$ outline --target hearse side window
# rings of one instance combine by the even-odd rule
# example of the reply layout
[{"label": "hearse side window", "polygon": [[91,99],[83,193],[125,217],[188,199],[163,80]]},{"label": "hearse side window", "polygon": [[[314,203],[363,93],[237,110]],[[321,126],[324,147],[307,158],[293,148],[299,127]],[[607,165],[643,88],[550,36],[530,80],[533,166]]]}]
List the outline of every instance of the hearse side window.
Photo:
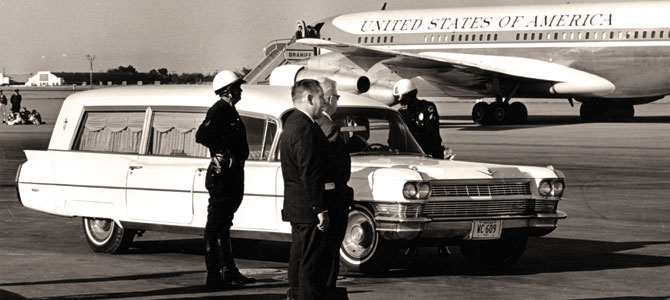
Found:
[{"label": "hearse side window", "polygon": [[186,157],[208,157],[208,149],[202,145],[195,142],[195,135],[198,127],[205,117],[205,113],[191,112],[154,112],[153,120],[150,132],[150,139],[149,154]]},{"label": "hearse side window", "polygon": [[80,126],[73,150],[121,153],[138,153],[140,145],[145,115],[145,111],[137,112],[111,111],[107,112],[86,112]]},{"label": "hearse side window", "polygon": [[262,118],[246,116],[241,116],[242,119],[245,125],[247,133],[247,140],[249,147],[249,153],[248,160],[266,160],[270,154],[271,147],[274,140],[275,134],[277,131],[277,125],[273,122]]}]

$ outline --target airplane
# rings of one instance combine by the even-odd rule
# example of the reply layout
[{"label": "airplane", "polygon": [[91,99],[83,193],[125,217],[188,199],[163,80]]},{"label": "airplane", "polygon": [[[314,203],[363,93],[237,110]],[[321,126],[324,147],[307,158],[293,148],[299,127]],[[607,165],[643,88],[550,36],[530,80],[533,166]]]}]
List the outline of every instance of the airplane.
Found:
[{"label": "airplane", "polygon": [[581,103],[580,116],[583,121],[612,120],[631,120],[634,116],[634,105],[649,103],[670,95],[670,20],[667,16],[670,6],[669,1],[629,1],[608,3],[470,7],[441,9],[385,10],[340,15],[321,20],[308,27],[310,31],[301,33],[294,44],[313,47],[318,53],[298,63],[281,66],[273,70],[269,81],[296,80],[301,78],[332,77],[342,87],[351,89],[389,105],[395,104],[391,91],[394,83],[403,78],[422,80],[439,89],[444,95],[459,98],[496,98],[494,103],[478,102],[472,108],[472,120],[480,124],[523,124],[527,119],[528,113],[525,104],[510,100],[520,98],[566,98],[573,107],[575,100]]}]

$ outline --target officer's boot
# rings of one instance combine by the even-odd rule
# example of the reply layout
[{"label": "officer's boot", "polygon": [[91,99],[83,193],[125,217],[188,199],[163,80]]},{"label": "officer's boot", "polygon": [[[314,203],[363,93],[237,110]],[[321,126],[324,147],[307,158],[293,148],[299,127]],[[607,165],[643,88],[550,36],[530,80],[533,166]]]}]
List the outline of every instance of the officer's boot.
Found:
[{"label": "officer's boot", "polygon": [[224,281],[222,270],[222,257],[223,259],[220,243],[218,239],[205,239],[205,256],[207,272],[206,288],[212,290],[218,290],[227,289],[231,287],[231,283],[225,280]]},{"label": "officer's boot", "polygon": [[256,282],[256,279],[244,276],[239,271],[235,264],[233,255],[231,242],[229,238],[223,238],[218,240],[220,243],[222,251],[223,272],[223,276],[224,280],[234,285],[240,285],[254,283]]}]

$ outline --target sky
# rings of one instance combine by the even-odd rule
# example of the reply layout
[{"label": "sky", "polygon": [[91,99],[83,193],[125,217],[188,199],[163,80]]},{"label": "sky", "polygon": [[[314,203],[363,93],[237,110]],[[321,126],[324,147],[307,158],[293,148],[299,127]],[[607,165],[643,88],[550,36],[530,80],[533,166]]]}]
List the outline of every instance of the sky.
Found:
[{"label": "sky", "polygon": [[[33,74],[39,71],[64,72],[88,72],[90,67],[87,55],[94,56],[93,67],[94,72],[131,65],[141,72],[147,72],[152,69],[167,68],[169,72],[184,73],[212,73],[224,69],[238,69],[255,66],[263,57],[262,48],[271,40],[288,38],[294,33],[296,20],[305,20],[308,24],[323,18],[341,14],[381,9],[385,1],[388,9],[429,8],[544,3],[566,3],[558,0],[434,0],[412,1],[390,0],[344,0],[334,1],[316,0],[308,1],[286,0],[53,0],[0,0],[0,72],[6,75],[19,74]],[[597,3],[603,0],[590,0]]]}]

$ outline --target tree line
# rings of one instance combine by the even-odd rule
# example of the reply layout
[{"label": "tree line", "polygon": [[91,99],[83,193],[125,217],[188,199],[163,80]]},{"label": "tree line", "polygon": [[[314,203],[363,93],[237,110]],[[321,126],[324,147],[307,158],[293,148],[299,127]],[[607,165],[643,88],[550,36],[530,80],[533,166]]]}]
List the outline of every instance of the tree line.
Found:
[{"label": "tree line", "polygon": [[[148,72],[139,72],[131,65],[109,69],[105,72],[92,72],[92,82],[94,86],[100,84],[107,85],[111,82],[114,85],[120,85],[124,83],[129,85],[142,84],[154,84],[159,81],[162,84],[200,84],[212,82],[213,78],[216,74],[216,72],[210,74],[196,73],[182,73],[170,72],[165,68],[152,69]],[[89,80],[91,75],[89,72],[62,72],[53,74],[63,79],[63,85],[74,85],[90,84]],[[239,71],[245,75],[252,70],[251,69],[245,67]]]}]

